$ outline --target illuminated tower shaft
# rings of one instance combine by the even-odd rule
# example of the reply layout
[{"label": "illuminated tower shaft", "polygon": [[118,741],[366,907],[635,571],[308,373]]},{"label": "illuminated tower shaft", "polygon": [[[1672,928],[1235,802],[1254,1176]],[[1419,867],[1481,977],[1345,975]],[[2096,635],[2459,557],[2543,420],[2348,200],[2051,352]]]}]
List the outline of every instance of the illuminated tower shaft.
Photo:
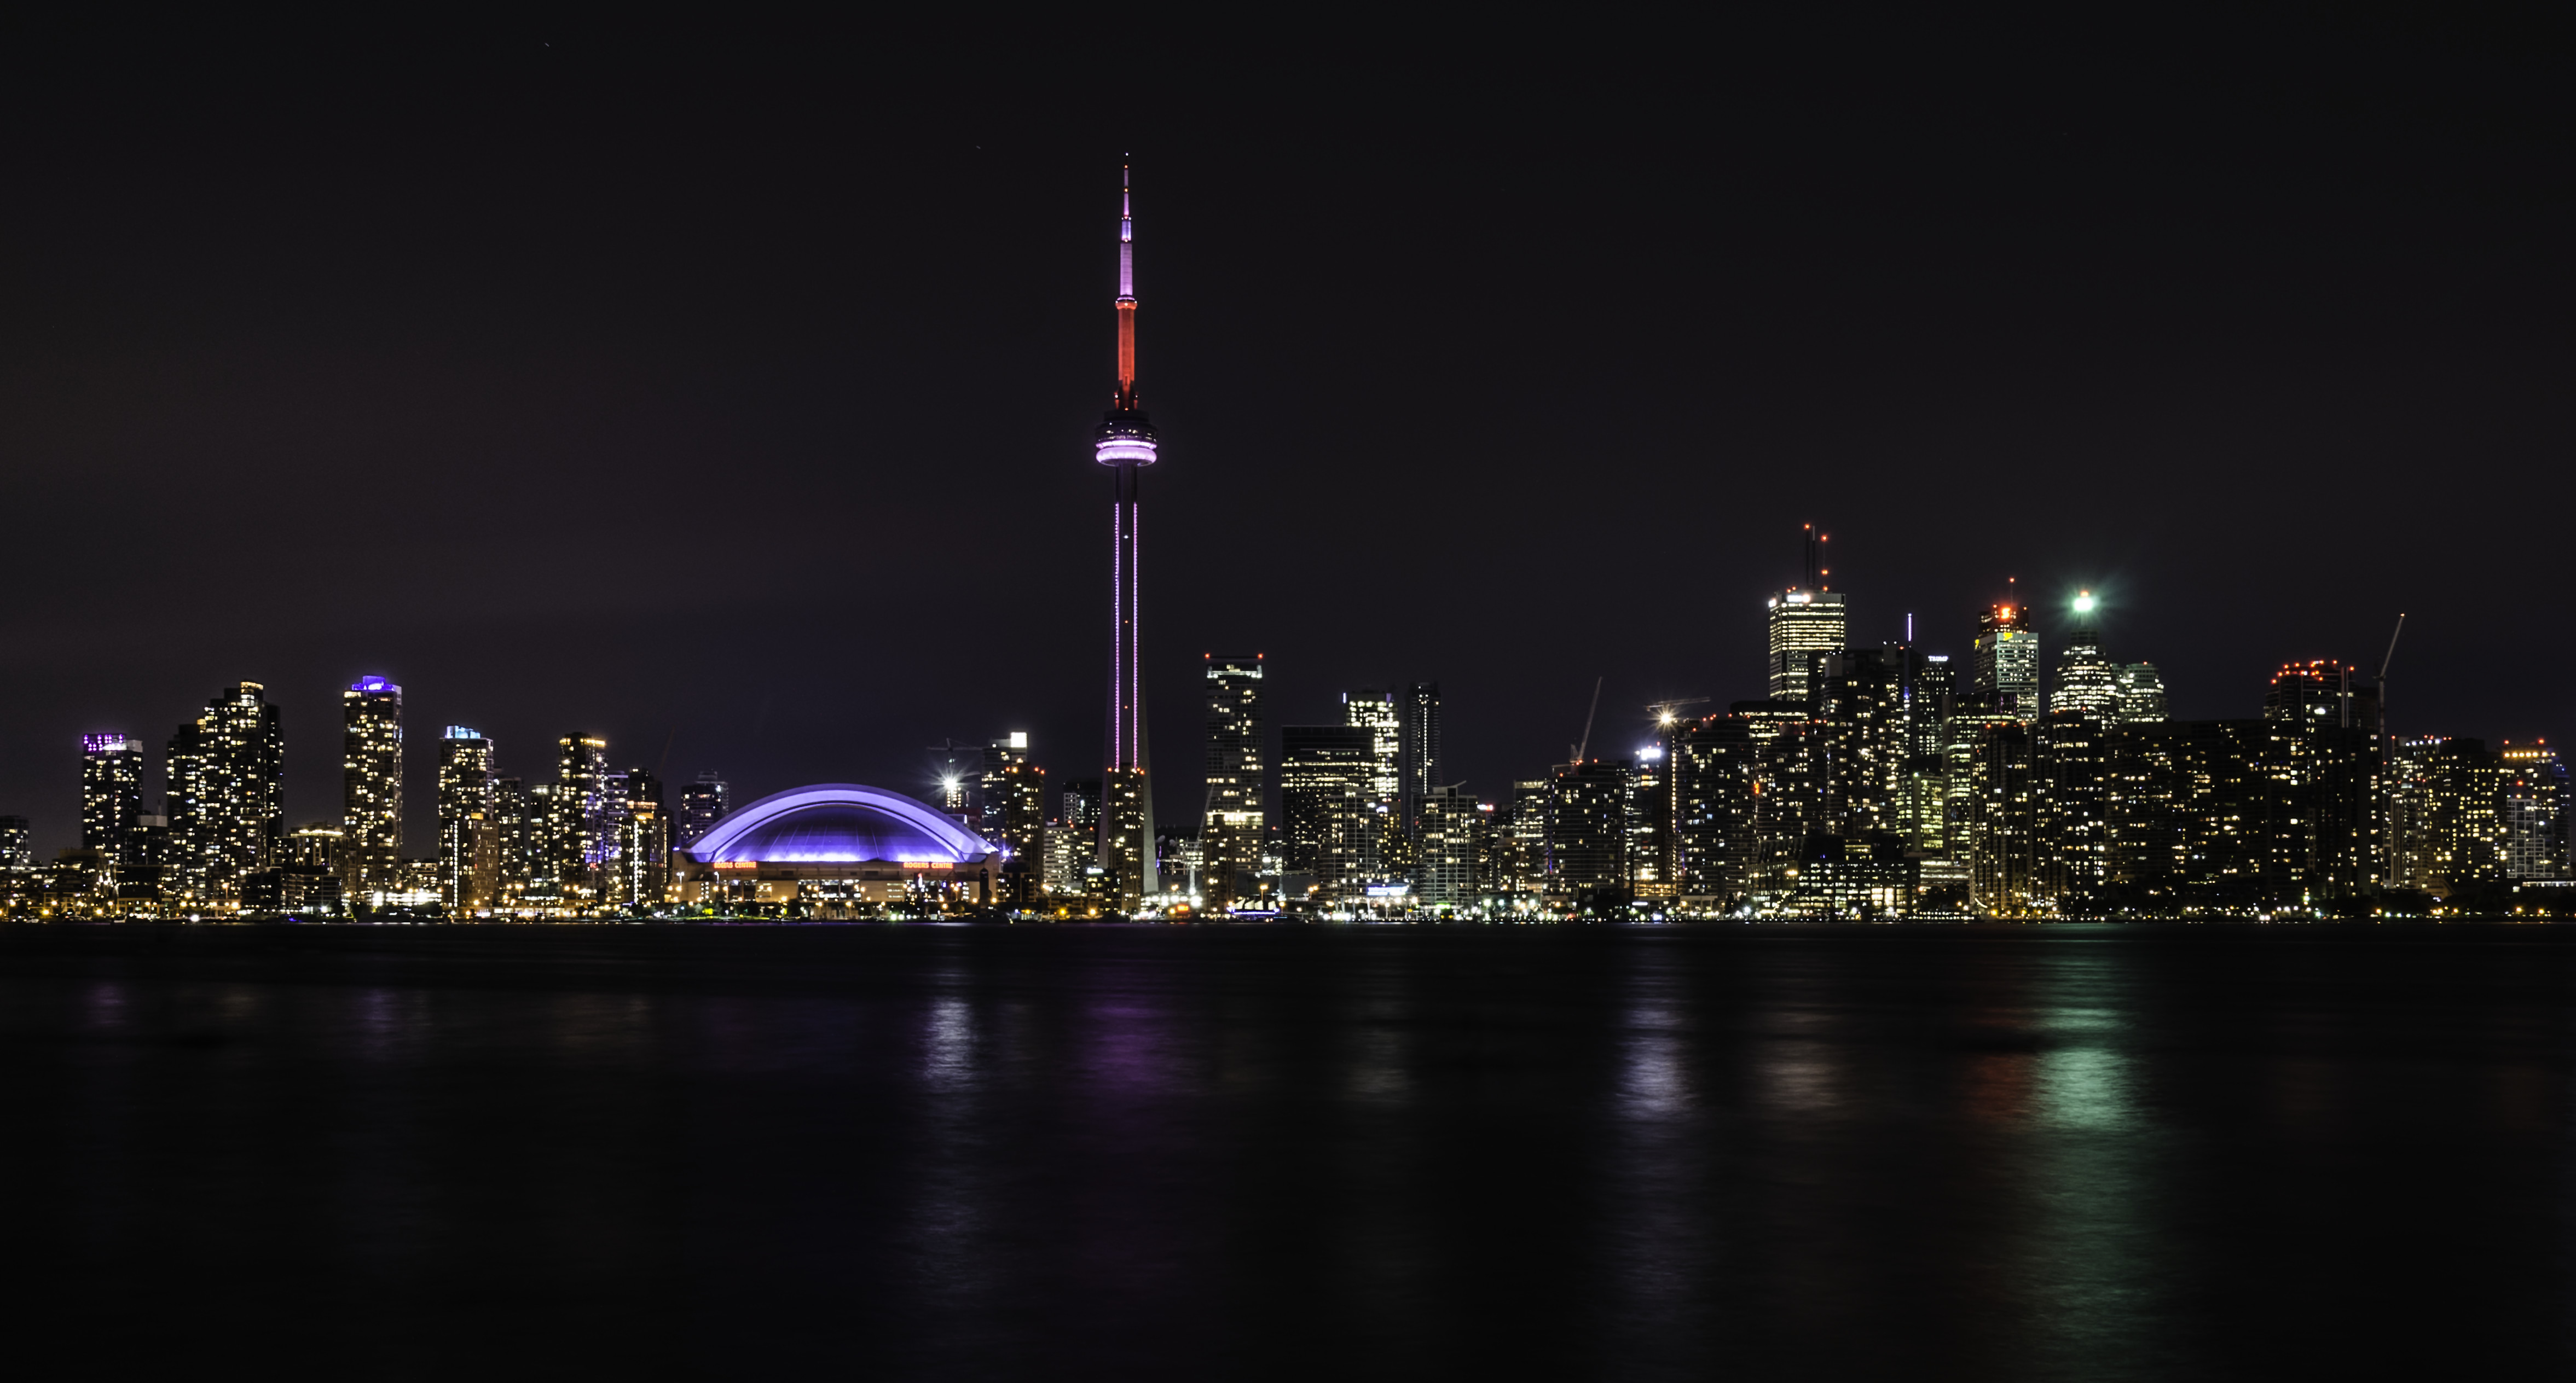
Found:
[{"label": "illuminated tower shaft", "polygon": [[1113,472],[1113,641],[1103,813],[1098,858],[1123,910],[1133,911],[1156,890],[1153,821],[1140,650],[1139,596],[1141,591],[1138,484],[1141,468],[1155,463],[1158,445],[1137,393],[1132,208],[1123,177],[1119,253],[1117,382],[1112,405],[1098,431],[1094,459]]}]

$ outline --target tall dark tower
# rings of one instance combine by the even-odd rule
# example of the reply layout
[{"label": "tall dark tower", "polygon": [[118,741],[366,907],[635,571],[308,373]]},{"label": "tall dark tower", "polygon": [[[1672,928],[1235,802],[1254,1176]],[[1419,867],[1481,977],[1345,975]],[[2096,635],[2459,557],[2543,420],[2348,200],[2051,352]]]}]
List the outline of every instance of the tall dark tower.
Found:
[{"label": "tall dark tower", "polygon": [[1116,889],[1119,909],[1132,912],[1157,890],[1154,820],[1150,790],[1138,618],[1140,575],[1138,478],[1141,469],[1157,460],[1157,442],[1137,391],[1132,208],[1127,173],[1123,168],[1117,312],[1117,382],[1111,406],[1098,431],[1094,459],[1113,473],[1113,644],[1100,864]]}]

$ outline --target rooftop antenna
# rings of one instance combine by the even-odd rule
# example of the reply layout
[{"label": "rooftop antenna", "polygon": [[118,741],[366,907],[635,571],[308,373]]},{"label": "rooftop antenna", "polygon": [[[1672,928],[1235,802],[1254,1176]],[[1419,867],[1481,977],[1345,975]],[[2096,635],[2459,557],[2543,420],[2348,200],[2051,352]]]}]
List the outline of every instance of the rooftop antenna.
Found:
[{"label": "rooftop antenna", "polygon": [[1703,696],[1665,700],[1649,703],[1647,709],[1654,714],[1659,726],[1671,726],[1678,718],[1676,713],[1686,707],[1708,703],[1712,698]]},{"label": "rooftop antenna", "polygon": [[1597,709],[1600,692],[1606,675],[1596,677],[1596,685],[1587,714],[1586,722],[1581,742],[1575,748],[1574,763],[1580,765],[1584,760],[1588,746],[1589,736]]}]

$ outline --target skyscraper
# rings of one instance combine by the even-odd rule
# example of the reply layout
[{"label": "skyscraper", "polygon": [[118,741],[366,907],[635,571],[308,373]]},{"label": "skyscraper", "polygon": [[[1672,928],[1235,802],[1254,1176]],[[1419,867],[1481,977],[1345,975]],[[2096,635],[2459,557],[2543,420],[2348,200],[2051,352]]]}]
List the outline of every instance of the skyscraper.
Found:
[{"label": "skyscraper", "polygon": [[1221,657],[1211,654],[1205,658],[1206,722],[1206,804],[1200,839],[1204,889],[1209,906],[1217,910],[1258,891],[1257,880],[1266,821],[1264,805],[1266,781],[1262,717],[1263,655]]},{"label": "skyscraper", "polygon": [[171,741],[168,758],[170,825],[176,890],[164,898],[206,905],[237,904],[244,875],[267,866],[283,833],[282,726],[279,709],[266,703],[262,683],[242,682],[213,696],[198,719],[181,725]]},{"label": "skyscraper", "polygon": [[548,805],[548,862],[558,902],[568,905],[600,898],[605,881],[599,875],[615,856],[617,819],[609,804],[604,738],[575,733],[559,738],[558,773]]},{"label": "skyscraper", "polygon": [[1286,872],[1314,885],[1322,902],[1337,903],[1357,900],[1380,871],[1378,794],[1380,759],[1377,731],[1367,726],[1287,726],[1282,728],[1281,783]]},{"label": "skyscraper", "polygon": [[2139,662],[2118,666],[2116,676],[2118,719],[2122,724],[2161,724],[2168,719],[2166,690],[2160,675],[2151,663]]},{"label": "skyscraper", "polygon": [[2520,746],[2507,741],[2501,751],[2502,785],[2499,808],[2506,876],[2518,880],[2567,877],[2568,825],[2566,816],[2569,775],[2556,750],[2541,742]]},{"label": "skyscraper", "polygon": [[474,728],[448,725],[441,740],[437,787],[441,889],[444,903],[454,912],[461,914],[492,908],[499,896],[500,832],[494,787],[495,745]]},{"label": "skyscraper", "polygon": [[34,870],[34,862],[30,839],[30,822],[27,817],[15,815],[0,815],[0,873],[21,873]]},{"label": "skyscraper", "polygon": [[1440,687],[1436,682],[1410,684],[1399,693],[1397,700],[1400,740],[1401,811],[1409,828],[1419,826],[1419,804],[1426,794],[1440,785],[1442,724]]},{"label": "skyscraper", "polygon": [[1368,731],[1372,744],[1369,788],[1374,882],[1391,883],[1410,879],[1411,839],[1404,815],[1403,726],[1396,695],[1387,689],[1367,688],[1342,694],[1345,725]]},{"label": "skyscraper", "polygon": [[1113,640],[1103,827],[1100,838],[1100,859],[1122,910],[1132,911],[1157,890],[1154,851],[1156,837],[1150,788],[1139,625],[1140,564],[1138,479],[1141,468],[1156,463],[1159,446],[1138,393],[1131,197],[1123,170],[1117,313],[1117,382],[1111,406],[1096,434],[1095,461],[1113,473]]},{"label": "skyscraper", "polygon": [[96,734],[83,736],[82,847],[104,852],[112,864],[141,863],[127,860],[124,847],[142,810],[141,783],[144,754],[142,742],[121,734]]},{"label": "skyscraper", "polygon": [[1845,647],[1846,621],[1842,595],[1826,588],[1829,571],[1824,565],[1823,545],[1828,539],[1808,524],[1805,531],[1805,583],[1773,593],[1768,602],[1768,698],[1778,701],[1804,701],[1815,694],[1815,661]]},{"label": "skyscraper", "polygon": [[714,769],[700,772],[694,783],[682,789],[679,800],[676,846],[683,849],[693,845],[730,811],[729,785]]},{"label": "skyscraper", "polygon": [[1001,900],[1016,905],[1033,905],[1040,900],[1045,831],[1046,774],[1043,767],[1032,762],[1028,732],[1012,732],[987,746],[984,759],[982,835],[1006,846],[1009,853],[1003,867]]},{"label": "skyscraper", "polygon": [[2098,602],[2086,591],[2072,602],[2077,621],[2058,663],[2055,688],[2047,702],[2051,712],[2073,712],[2099,721],[2116,723],[2119,719],[2119,668],[2109,662],[2102,651],[2100,634],[2092,618]]},{"label": "skyscraper", "polygon": [[1596,916],[1623,915],[1629,894],[1628,866],[1630,766],[1624,761],[1587,760],[1556,766],[1548,804],[1549,894],[1572,913]]},{"label": "skyscraper", "polygon": [[2039,643],[2026,606],[2011,598],[1988,606],[1979,616],[1973,659],[1974,696],[1997,709],[2027,721],[2040,713],[2039,680]]},{"label": "skyscraper", "polygon": [[379,676],[365,676],[344,690],[344,892],[351,897],[398,888],[403,842],[402,688]]}]

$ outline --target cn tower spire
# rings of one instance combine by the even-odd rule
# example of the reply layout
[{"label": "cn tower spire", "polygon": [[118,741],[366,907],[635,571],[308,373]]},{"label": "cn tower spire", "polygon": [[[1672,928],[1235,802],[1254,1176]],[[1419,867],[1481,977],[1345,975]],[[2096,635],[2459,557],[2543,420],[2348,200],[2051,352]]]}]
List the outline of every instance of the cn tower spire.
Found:
[{"label": "cn tower spire", "polygon": [[1132,176],[1123,164],[1118,254],[1117,374],[1112,403],[1096,434],[1095,460],[1113,473],[1112,644],[1099,863],[1115,888],[1120,910],[1132,913],[1157,891],[1154,818],[1150,788],[1140,630],[1141,564],[1139,474],[1157,460],[1157,440],[1140,402],[1137,385]]},{"label": "cn tower spire", "polygon": [[1130,170],[1122,165],[1122,188],[1119,255],[1118,338],[1118,377],[1117,404],[1121,409],[1133,410],[1136,406],[1135,389],[1136,373],[1135,326],[1136,299],[1134,295],[1133,252],[1132,183]]}]

